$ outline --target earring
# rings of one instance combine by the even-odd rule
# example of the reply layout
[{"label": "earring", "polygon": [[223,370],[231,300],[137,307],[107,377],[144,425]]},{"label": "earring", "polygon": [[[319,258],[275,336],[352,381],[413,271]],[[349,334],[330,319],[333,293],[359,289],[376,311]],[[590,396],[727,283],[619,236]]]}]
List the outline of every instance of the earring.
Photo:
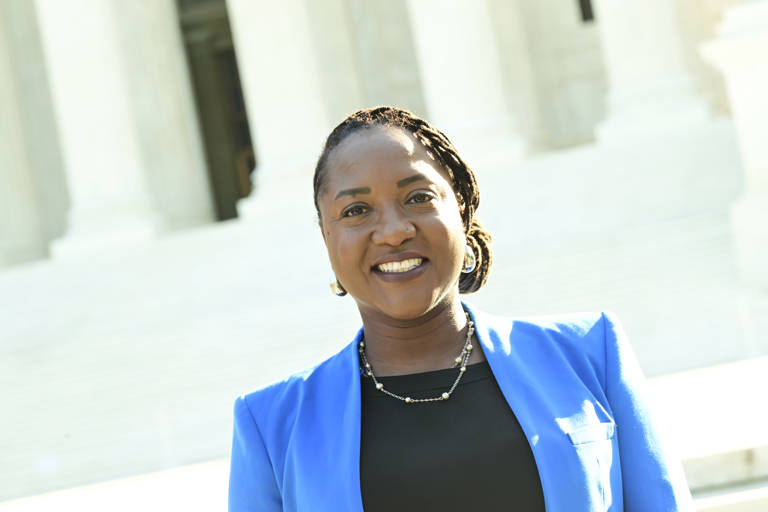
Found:
[{"label": "earring", "polygon": [[474,252],[472,248],[469,244],[465,244],[465,254],[463,266],[462,271],[464,273],[471,273],[475,269],[477,260]]},{"label": "earring", "polygon": [[340,297],[344,296],[348,293],[347,292],[342,286],[339,282],[338,279],[333,279],[335,280],[331,281],[330,286],[331,292]]}]

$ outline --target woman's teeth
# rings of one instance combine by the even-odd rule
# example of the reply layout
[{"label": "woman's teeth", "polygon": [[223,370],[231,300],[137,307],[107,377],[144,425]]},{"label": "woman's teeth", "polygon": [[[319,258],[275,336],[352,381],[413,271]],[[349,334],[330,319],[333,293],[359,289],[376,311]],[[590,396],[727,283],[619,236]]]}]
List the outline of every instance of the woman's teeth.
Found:
[{"label": "woman's teeth", "polygon": [[421,258],[412,258],[401,261],[391,262],[377,265],[376,269],[381,272],[386,272],[397,273],[406,272],[418,266],[422,263],[423,259]]}]

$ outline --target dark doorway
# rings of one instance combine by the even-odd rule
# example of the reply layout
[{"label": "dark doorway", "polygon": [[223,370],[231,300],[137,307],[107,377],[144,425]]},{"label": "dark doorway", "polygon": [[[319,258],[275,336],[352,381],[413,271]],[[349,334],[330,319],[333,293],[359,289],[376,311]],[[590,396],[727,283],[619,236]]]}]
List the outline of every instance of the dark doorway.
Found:
[{"label": "dark doorway", "polygon": [[594,21],[594,14],[592,5],[591,0],[579,0],[579,4],[582,22],[589,22]]},{"label": "dark doorway", "polygon": [[210,181],[217,217],[220,221],[237,217],[236,205],[238,200],[249,195],[251,191],[251,175],[256,163],[232,39],[231,32],[224,0],[177,0],[179,15],[203,138]]}]

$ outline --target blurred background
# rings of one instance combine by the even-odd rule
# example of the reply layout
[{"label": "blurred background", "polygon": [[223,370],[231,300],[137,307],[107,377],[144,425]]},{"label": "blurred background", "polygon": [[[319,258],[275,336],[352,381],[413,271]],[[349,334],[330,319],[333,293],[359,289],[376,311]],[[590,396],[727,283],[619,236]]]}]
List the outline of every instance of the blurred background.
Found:
[{"label": "blurred background", "polygon": [[0,0],[0,511],[65,510],[225,510],[234,398],[333,354],[352,339],[360,322],[353,300],[329,293],[331,274],[313,210],[311,175],[325,136],[349,111],[389,103],[412,110],[448,133],[478,176],[482,198],[478,217],[494,233],[496,261],[487,287],[466,299],[492,313],[518,316],[605,309],[618,313],[650,382],[649,391],[665,432],[682,459],[699,511],[768,511],[768,119],[768,0]]}]

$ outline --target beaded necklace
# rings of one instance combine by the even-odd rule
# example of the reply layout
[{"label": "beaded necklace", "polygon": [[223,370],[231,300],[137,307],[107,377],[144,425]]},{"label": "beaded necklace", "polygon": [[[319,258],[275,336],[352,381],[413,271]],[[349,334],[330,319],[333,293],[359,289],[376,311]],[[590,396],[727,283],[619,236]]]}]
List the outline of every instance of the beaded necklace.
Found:
[{"label": "beaded necklace", "polygon": [[372,367],[368,361],[365,348],[365,341],[361,340],[359,344],[359,352],[362,363],[364,373],[373,380],[376,389],[385,394],[409,404],[415,403],[440,401],[449,399],[451,395],[458,385],[462,377],[466,371],[466,365],[470,358],[473,347],[471,343],[471,338],[474,332],[473,323],[470,318],[468,313],[464,311],[467,318],[467,332],[465,342],[459,355],[454,360],[454,368],[459,366],[459,372],[455,380],[450,388],[439,396],[430,398],[413,398],[406,396],[402,396],[385,389],[383,383],[379,382],[374,373]]}]

